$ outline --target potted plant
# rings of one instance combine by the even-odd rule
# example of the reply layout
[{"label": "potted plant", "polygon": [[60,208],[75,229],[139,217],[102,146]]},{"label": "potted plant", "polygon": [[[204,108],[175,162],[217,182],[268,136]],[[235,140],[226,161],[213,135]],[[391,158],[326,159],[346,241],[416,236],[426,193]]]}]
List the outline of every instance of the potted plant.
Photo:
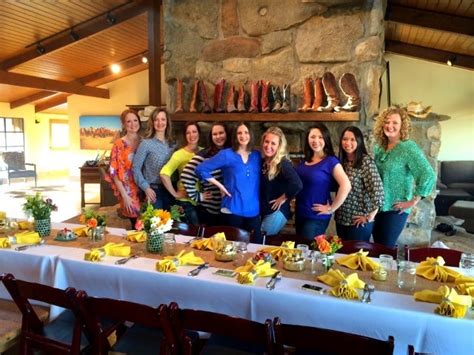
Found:
[{"label": "potted plant", "polygon": [[28,217],[33,217],[34,219],[35,231],[38,232],[41,237],[44,237],[50,234],[51,228],[51,211],[57,211],[57,207],[50,198],[43,198],[41,194],[38,192],[34,195],[26,196],[26,201],[23,205],[23,210]]}]

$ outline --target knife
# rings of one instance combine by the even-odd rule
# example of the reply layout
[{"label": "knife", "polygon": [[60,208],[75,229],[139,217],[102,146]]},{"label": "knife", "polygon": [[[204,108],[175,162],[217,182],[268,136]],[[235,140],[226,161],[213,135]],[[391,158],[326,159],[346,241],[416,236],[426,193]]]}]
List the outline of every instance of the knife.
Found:
[{"label": "knife", "polygon": [[198,266],[198,267],[194,269],[189,272],[188,271],[188,276],[192,276],[193,277],[198,275],[201,271],[201,270],[205,269],[209,267],[209,263],[205,263]]},{"label": "knife", "polygon": [[268,282],[267,281],[266,288],[268,288],[269,290],[273,290],[275,287],[277,281],[280,280],[281,280],[281,273],[282,272],[278,271],[277,272],[276,271]]},{"label": "knife", "polygon": [[133,255],[132,255],[128,257],[116,260],[115,263],[115,264],[120,265],[124,264],[130,260],[138,257],[139,256],[135,254]]}]

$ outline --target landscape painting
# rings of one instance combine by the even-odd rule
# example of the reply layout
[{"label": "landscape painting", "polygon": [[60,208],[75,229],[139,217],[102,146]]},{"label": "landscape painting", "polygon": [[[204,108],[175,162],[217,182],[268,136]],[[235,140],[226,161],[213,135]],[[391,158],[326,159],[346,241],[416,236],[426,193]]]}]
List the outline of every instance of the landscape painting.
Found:
[{"label": "landscape painting", "polygon": [[120,137],[121,126],[120,117],[118,116],[85,116],[80,116],[80,149],[103,150],[110,150],[115,140]]}]

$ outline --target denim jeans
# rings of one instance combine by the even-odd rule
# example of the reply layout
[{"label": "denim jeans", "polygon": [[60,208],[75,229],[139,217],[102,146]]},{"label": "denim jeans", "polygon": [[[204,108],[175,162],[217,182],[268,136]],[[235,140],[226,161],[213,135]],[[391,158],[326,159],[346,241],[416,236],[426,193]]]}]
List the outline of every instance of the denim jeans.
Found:
[{"label": "denim jeans", "polygon": [[267,236],[277,235],[287,222],[287,218],[285,216],[281,211],[278,210],[270,214],[263,216],[262,219],[261,230],[266,233]]},{"label": "denim jeans", "polygon": [[365,241],[369,242],[372,232],[374,226],[374,222],[366,223],[365,226],[360,225],[359,227],[353,226],[355,225],[348,226],[340,224],[336,224],[337,235],[343,240],[354,240]]},{"label": "denim jeans", "polygon": [[156,209],[162,209],[170,211],[171,206],[175,203],[175,199],[173,197],[167,190],[164,186],[160,185],[156,186],[156,185],[151,186],[156,195],[156,200],[154,204],[153,202],[153,207]]},{"label": "denim jeans", "polygon": [[236,227],[252,232],[253,230],[253,237],[250,242],[261,244],[263,243],[261,232],[261,227],[260,216],[258,215],[254,217],[247,217],[239,216],[234,214],[230,214],[222,213],[221,215],[225,225]]},{"label": "denim jeans", "polygon": [[295,220],[296,234],[306,239],[310,242],[314,241],[314,237],[325,233],[330,221],[330,218],[324,219],[310,219],[296,216]]},{"label": "denim jeans", "polygon": [[185,215],[183,219],[183,222],[194,225],[199,225],[199,220],[196,208],[192,203],[186,201],[182,201],[176,200],[176,204],[182,207]]},{"label": "denim jeans", "polygon": [[382,244],[391,247],[395,246],[399,237],[405,226],[408,217],[408,213],[401,213],[401,214],[397,211],[389,211],[385,212],[380,212],[376,215],[374,224],[373,233],[374,242]]}]

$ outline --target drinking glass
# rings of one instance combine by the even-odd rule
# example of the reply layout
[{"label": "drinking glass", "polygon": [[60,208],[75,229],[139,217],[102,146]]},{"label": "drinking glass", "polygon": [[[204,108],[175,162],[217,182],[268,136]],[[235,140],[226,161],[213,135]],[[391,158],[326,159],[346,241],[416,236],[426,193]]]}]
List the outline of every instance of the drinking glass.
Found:
[{"label": "drinking glass", "polygon": [[311,260],[311,273],[314,274],[318,273],[318,263],[321,258],[321,254],[319,251],[315,251],[315,250],[310,254]]},{"label": "drinking glass", "polygon": [[388,271],[392,269],[393,263],[393,258],[391,255],[385,254],[380,254],[379,257],[379,262],[382,268],[383,268]]},{"label": "drinking glass", "polygon": [[239,241],[235,241],[233,242],[236,252],[236,257],[234,261],[234,265],[236,266],[240,266],[244,265],[247,251],[247,243],[245,242]]},{"label": "drinking glass", "polygon": [[308,258],[309,254],[309,246],[306,244],[297,244],[296,248],[300,250],[301,250],[301,255],[306,259]]},{"label": "drinking glass", "polygon": [[474,276],[474,254],[468,253],[462,253],[459,266],[461,270],[461,272],[467,276]]},{"label": "drinking glass", "polygon": [[163,255],[166,256],[172,256],[176,255],[176,242],[175,235],[172,233],[165,233],[164,235],[163,248]]},{"label": "drinking glass", "polygon": [[409,261],[400,261],[399,264],[398,275],[397,280],[397,284],[400,289],[412,291],[415,289],[416,281],[416,263]]}]

